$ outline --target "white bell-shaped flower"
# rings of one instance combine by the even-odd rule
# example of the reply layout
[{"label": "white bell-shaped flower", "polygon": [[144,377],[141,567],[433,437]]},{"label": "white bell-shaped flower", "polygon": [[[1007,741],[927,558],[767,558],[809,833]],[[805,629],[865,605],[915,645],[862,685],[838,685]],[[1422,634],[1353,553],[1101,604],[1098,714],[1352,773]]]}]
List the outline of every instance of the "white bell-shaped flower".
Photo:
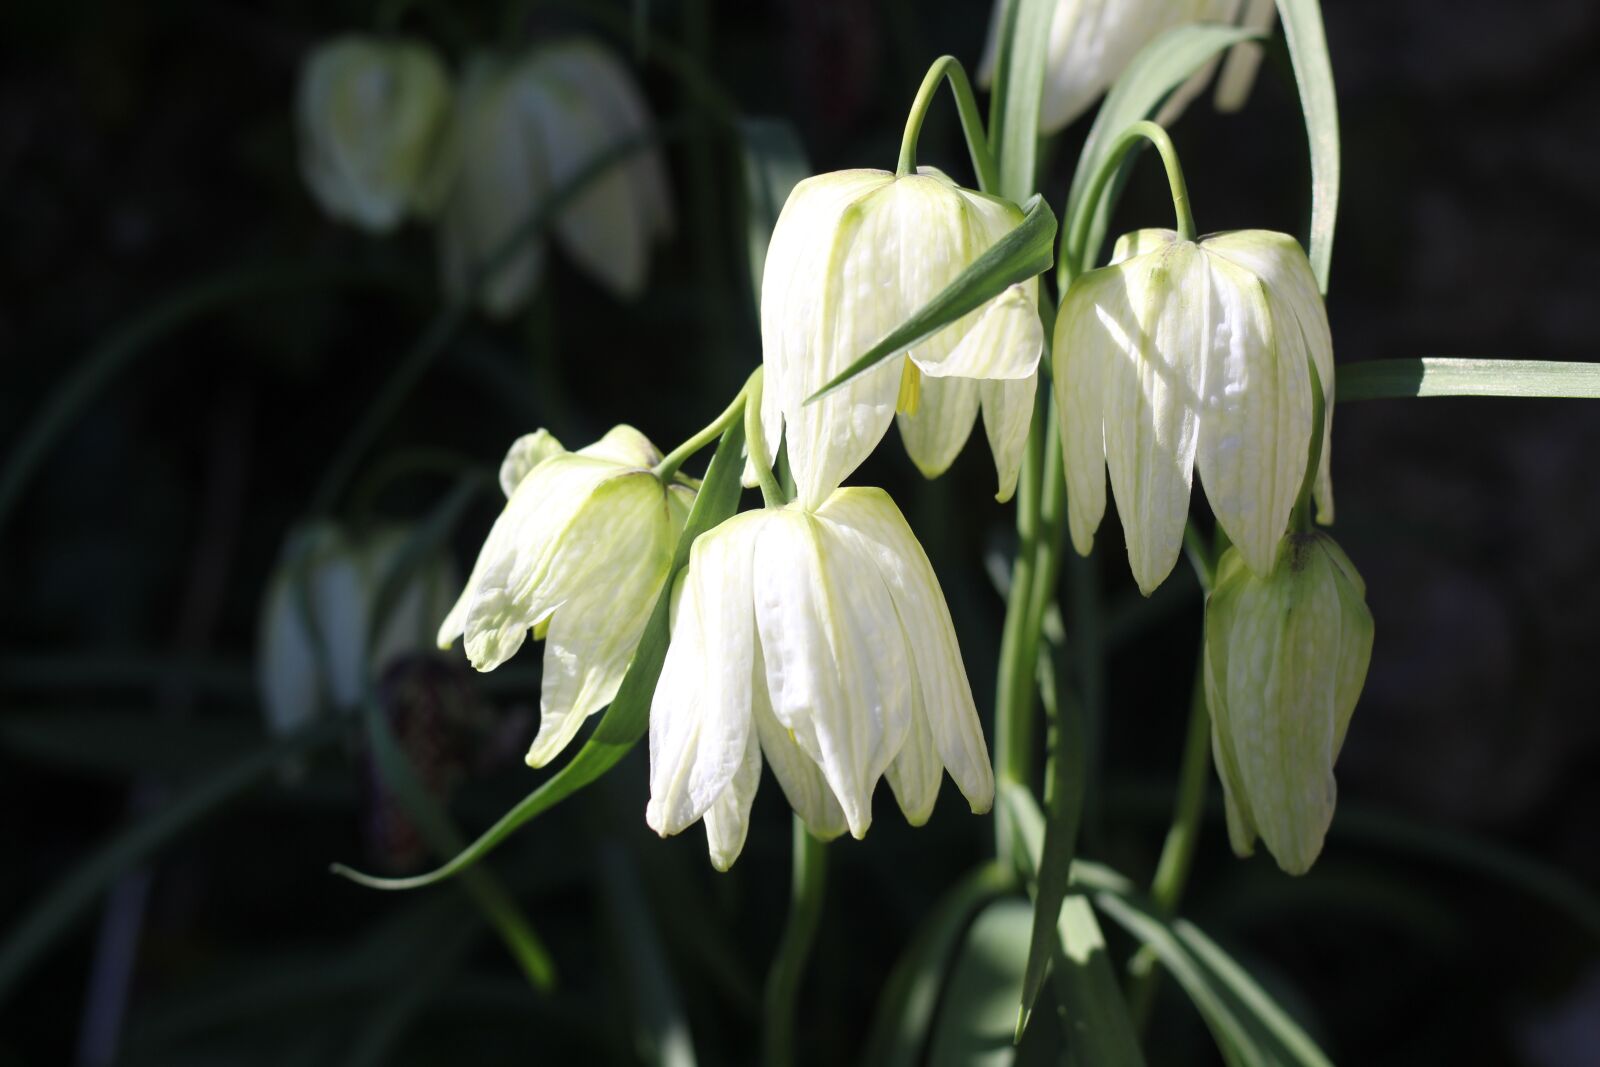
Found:
[{"label": "white bell-shaped flower", "polygon": [[386,526],[358,538],[329,522],[316,522],[296,530],[286,542],[282,560],[271,575],[262,606],[258,631],[258,684],[268,725],[275,734],[287,734],[331,710],[348,711],[357,705],[368,683],[396,658],[429,648],[433,620],[446,605],[459,576],[444,558],[431,559],[411,573],[376,633],[372,634],[372,615],[385,580],[412,534],[405,526]]},{"label": "white bell-shaped flower", "polygon": [[697,539],[676,596],[671,640],[650,713],[651,788],[646,822],[661,835],[675,834],[704,818],[713,865],[727,870],[742,847],[764,752],[790,804],[814,835],[827,839],[848,830],[859,839],[869,829],[874,785],[885,775],[908,821],[919,826],[930,814],[946,768],[976,813],[990,809],[995,781],[947,606],[927,558],[893,501],[878,488],[838,489],[813,513],[794,504],[741,514]]},{"label": "white bell-shaped flower", "polygon": [[545,642],[541,691],[541,725],[526,760],[540,767],[564,750],[586,718],[613,700],[667,576],[695,492],[688,484],[664,484],[651,470],[663,457],[637,429],[619,425],[594,444],[569,454],[544,430],[518,440],[510,450],[499,475],[509,499],[485,541],[466,586],[438,632],[439,647],[448,648],[461,636],[473,667],[488,672],[506,661],[520,648],[530,631]]},{"label": "white bell-shaped flower", "polygon": [[[1040,117],[1040,133],[1056,133],[1087,111],[1116,80],[1141,49],[1162,34],[1181,25],[1205,21],[1232,22],[1242,14],[1244,24],[1261,31],[1271,24],[1272,0],[1215,0],[1058,0],[1050,25]],[[1261,51],[1253,42],[1235,47],[1218,88],[1218,108],[1236,110],[1250,90]],[[978,74],[979,84],[990,84],[997,59],[997,29],[1002,3],[997,0]],[[1174,94],[1173,112],[1204,89],[1216,65],[1209,64]]]},{"label": "white bell-shaped flower", "polygon": [[900,409],[902,436],[913,460],[929,478],[944,472],[964,444],[981,407],[999,478],[1001,500],[1011,496],[1033,412],[1043,333],[1037,310],[1037,281],[1015,285],[903,354],[895,354],[815,403],[804,402],[949,285],[971,263],[1022,220],[1022,212],[1010,202],[960,187],[938,171],[922,167],[917,174],[900,177],[878,170],[841,171],[808,178],[793,189],[773,230],[762,284],[761,317],[766,379],[761,415],[767,439],[776,443],[782,430],[802,505],[815,509],[871,453]]},{"label": "white bell-shaped flower", "polygon": [[452,92],[446,69],[430,47],[422,42],[350,36],[317,47],[302,68],[296,109],[302,172],[314,196],[330,215],[374,232],[390,232],[409,214],[429,214],[437,206],[447,174],[447,141]]},{"label": "white bell-shaped flower", "polygon": [[1264,577],[1254,576],[1234,549],[1224,554],[1206,607],[1204,672],[1215,759],[1224,788],[1229,839],[1237,855],[1250,855],[1258,834],[1286,873],[1303,874],[1317,858],[1334,814],[1336,791],[1333,769],[1366,677],[1374,635],[1373,619],[1365,603],[1365,584],[1333,539],[1318,532],[1285,537],[1274,569]]},{"label": "white bell-shaped flower", "polygon": [[[482,269],[550,195],[621,144],[648,133],[651,121],[645,102],[623,65],[597,44],[576,40],[545,45],[511,62],[480,56],[468,63],[457,110],[456,175],[440,229],[441,262],[446,288],[459,296],[475,269]],[[672,212],[660,150],[644,145],[590,177],[582,192],[560,208],[552,227],[564,250],[583,271],[621,297],[634,298],[644,289],[650,245],[672,231]],[[543,242],[530,239],[493,273],[480,292],[480,303],[489,314],[504,317],[522,306],[542,274]]]},{"label": "white bell-shaped flower", "polygon": [[1067,481],[1069,524],[1074,547],[1086,556],[1105,509],[1106,467],[1121,517],[1134,578],[1148,596],[1176,563],[1188,514],[1193,472],[1197,465],[1212,510],[1250,568],[1261,576],[1271,570],[1305,473],[1313,434],[1312,364],[1325,394],[1325,425],[1316,492],[1320,521],[1331,522],[1333,509],[1329,469],[1334,377],[1332,346],[1325,309],[1304,251],[1291,236],[1265,231],[1237,231],[1186,242],[1171,231],[1145,229],[1120,239],[1111,265],[1075,278],[1063,301],[1055,330],[1053,360]]}]

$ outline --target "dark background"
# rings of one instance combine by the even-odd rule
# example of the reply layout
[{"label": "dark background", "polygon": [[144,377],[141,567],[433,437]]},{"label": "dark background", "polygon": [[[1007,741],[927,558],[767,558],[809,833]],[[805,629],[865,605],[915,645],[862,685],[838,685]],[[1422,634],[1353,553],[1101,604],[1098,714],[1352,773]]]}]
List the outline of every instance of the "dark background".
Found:
[{"label": "dark background", "polygon": [[[373,239],[325,219],[300,183],[289,114],[298,63],[316,41],[373,23],[367,3],[23,3],[0,8],[0,463],[74,371],[145,312],[193,288],[259,268],[290,279],[277,294],[231,304],[159,339],[107,382],[44,461],[0,536],[0,929],[8,929],[99,842],[261,737],[251,666],[260,594],[286,533],[357,415],[439,306],[429,231]],[[1237,952],[1343,1064],[1600,1063],[1600,960],[1594,930],[1539,896],[1508,850],[1593,892],[1600,879],[1600,491],[1600,417],[1581,401],[1426,400],[1341,406],[1333,439],[1339,539],[1367,580],[1378,633],[1370,677],[1339,768],[1341,807],[1322,860],[1303,880],[1228,854],[1220,820],[1208,823],[1185,912]],[[383,897],[330,878],[328,861],[369,859],[384,800],[355,740],[324,753],[292,787],[269,777],[158,854],[141,922],[109,921],[137,947],[120,1049],[126,1063],[350,1062],[365,1040],[383,1062],[629,1062],[628,981],[606,886],[642,884],[704,1063],[748,1061],[761,983],[787,905],[787,813],[768,779],[745,853],[730,876],[711,873],[698,829],[662,844],[643,827],[644,753],[504,846],[494,860],[563,969],[561,993],[538,1001],[489,937],[450,957],[441,939],[478,921],[451,890]],[[1426,355],[1592,360],[1600,259],[1600,7],[1587,0],[1344,0],[1326,5],[1344,145],[1344,183],[1329,305],[1338,361]],[[667,448],[714,415],[759,357],[732,144],[714,130],[669,145],[679,234],[654,254],[649,293],[624,308],[555,255],[538,300],[508,325],[472,320],[367,454],[364,473],[425,446],[492,468],[513,436],[547,424],[572,446],[628,420]],[[817,169],[893,165],[905,109],[928,62],[946,50],[976,66],[987,4],[827,0],[700,5],[662,0],[647,6],[653,34],[695,50],[742,111],[793,120]],[[1142,881],[1160,849],[1198,633],[1198,596],[1181,573],[1141,612],[1111,524],[1095,565],[1116,630],[1089,851]],[[803,1020],[804,1058],[831,1064],[856,1054],[886,971],[939,892],[983,854],[989,830],[948,788],[930,827],[911,832],[885,798],[866,844],[841,843]],[[1201,228],[1303,229],[1306,149],[1279,45],[1243,114],[1223,117],[1200,101],[1174,130]],[[994,504],[987,449],[971,446],[948,478],[924,487],[891,442],[857,479],[888,485],[930,549],[954,611],[981,708],[988,708],[1001,608],[981,564],[1008,543],[1009,510]],[[0,1006],[0,1065],[69,1063],[88,1030],[90,960],[109,952],[98,901]],[[496,686],[450,677],[511,742],[478,741],[451,810],[474,833],[541,780],[517,759],[532,724],[537,656]],[[1157,1013],[1153,1063],[1212,1063],[1206,1032],[1169,982]],[[460,60],[454,37],[495,39],[503,12],[469,5],[447,30],[422,5],[400,22]],[[421,516],[450,486],[424,470],[389,481],[372,498],[379,515]],[[1169,224],[1163,180],[1149,165],[1132,182],[1118,227]],[[924,134],[922,158],[971,181],[947,99]],[[699,115],[671,73],[645,59],[640,73],[658,118]],[[1064,133],[1043,191],[1059,207],[1088,119]],[[530,40],[589,21],[537,8],[521,21]],[[483,498],[458,529],[464,566],[494,514]],[[63,723],[52,746],[12,723]]]}]

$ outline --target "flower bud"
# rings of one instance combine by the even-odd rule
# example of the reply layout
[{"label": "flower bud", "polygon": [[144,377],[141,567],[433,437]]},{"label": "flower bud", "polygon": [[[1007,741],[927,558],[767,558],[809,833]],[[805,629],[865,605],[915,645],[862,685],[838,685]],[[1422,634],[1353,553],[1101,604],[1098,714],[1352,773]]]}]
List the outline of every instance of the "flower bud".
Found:
[{"label": "flower bud", "polygon": [[[458,168],[440,230],[441,265],[446,289],[460,296],[474,271],[483,268],[553,192],[585,171],[600,155],[647,133],[652,122],[642,97],[623,65],[598,45],[578,40],[544,46],[512,62],[481,55],[468,63],[458,106]],[[551,226],[566,252],[581,269],[622,298],[636,297],[644,286],[650,243],[671,233],[672,213],[662,159],[657,148],[645,145],[588,178],[582,191],[561,208]],[[486,313],[507,316],[526,302],[542,274],[543,242],[529,239],[487,279],[478,296]]]},{"label": "flower bud", "polygon": [[1324,436],[1316,488],[1319,521],[1331,522],[1333,509],[1329,468],[1334,376],[1332,346],[1325,309],[1305,253],[1292,237],[1266,231],[1236,231],[1187,242],[1171,231],[1143,230],[1122,237],[1109,266],[1075,278],[1062,303],[1054,337],[1055,380],[1068,488],[1069,527],[1075,549],[1087,556],[1105,508],[1106,466],[1120,514],[1134,577],[1146,596],[1163,581],[1177,560],[1188,515],[1193,472],[1197,466],[1212,510],[1248,566],[1259,576],[1271,570],[1306,472],[1314,421],[1313,364],[1324,395]]},{"label": "flower bud", "polygon": [[1331,537],[1315,531],[1283,538],[1275,567],[1264,578],[1254,575],[1234,548],[1224,554],[1205,613],[1204,680],[1212,724],[1213,753],[1224,788],[1229,838],[1236,854],[1249,855],[1259,834],[1283,871],[1303,874],[1317,858],[1334,813],[1336,790],[1333,769],[1367,673],[1374,631],[1361,577]]},{"label": "flower bud", "polygon": [[347,711],[357,705],[368,683],[392,661],[408,653],[427,649],[431,621],[442,609],[458,577],[444,558],[433,558],[412,572],[374,636],[371,617],[387,577],[411,536],[409,529],[392,525],[358,538],[330,523],[317,522],[294,531],[286,543],[282,560],[269,580],[258,631],[258,679],[265,714],[273,733],[289,733],[330,710]]},{"label": "flower bud", "polygon": [[406,214],[428,215],[437,205],[448,172],[446,142],[451,106],[451,87],[442,63],[428,46],[420,42],[350,36],[317,47],[302,69],[297,106],[302,172],[313,193],[328,214],[374,232],[392,231]]},{"label": "flower bud", "polygon": [[670,570],[676,545],[695,493],[682,483],[664,484],[651,470],[663,458],[649,441],[632,427],[618,426],[594,444],[569,454],[544,430],[514,442],[500,473],[509,500],[490,532],[461,596],[438,631],[438,646],[448,649],[463,634],[468,658],[479,671],[492,670],[516,653],[530,632],[546,642],[541,689],[541,727],[526,758],[533,767],[542,766],[566,747],[586,717],[612,701]]},{"label": "flower bud", "polygon": [[788,455],[803,505],[814,510],[870,454],[900,410],[901,435],[914,462],[930,478],[944,472],[964,444],[981,408],[998,472],[1002,500],[1013,492],[1032,414],[1043,335],[1037,312],[1037,281],[1014,286],[904,353],[892,356],[813,404],[805,401],[937,295],[977,258],[1023,219],[1020,209],[1005,200],[961,188],[936,170],[925,168],[905,177],[874,170],[842,171],[808,178],[793,189],[776,223],[765,264],[760,313],[766,373],[762,418],[766,440],[775,443],[786,429]]}]

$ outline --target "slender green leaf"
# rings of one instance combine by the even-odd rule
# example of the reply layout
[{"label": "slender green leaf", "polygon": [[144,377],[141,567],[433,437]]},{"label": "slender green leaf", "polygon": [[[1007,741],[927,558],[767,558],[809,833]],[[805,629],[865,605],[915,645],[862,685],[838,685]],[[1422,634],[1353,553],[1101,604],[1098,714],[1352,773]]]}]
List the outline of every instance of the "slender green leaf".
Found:
[{"label": "slender green leaf", "polygon": [[1246,971],[1198,928],[1186,920],[1177,920],[1172,927],[1185,946],[1243,1005],[1289,1054],[1292,1062],[1321,1067],[1332,1067],[1332,1063],[1303,1030],[1284,1012]]},{"label": "slender green leaf", "polygon": [[[1121,75],[1102,104],[1081,152],[1062,218],[1066,236],[1058,268],[1058,286],[1064,291],[1070,278],[1092,267],[1104,240],[1112,212],[1141,149],[1137,148],[1124,157],[1099,204],[1084,203],[1113,146],[1131,124],[1152,117],[1170,94],[1223,49],[1258,35],[1248,30],[1204,23],[1180,26],[1161,35],[1143,48]],[[1082,221],[1084,212],[1091,212],[1089,223]]]},{"label": "slender green leaf", "polygon": [[929,1067],[1009,1067],[1017,1057],[1011,1039],[1031,925],[1031,909],[1024,901],[1004,896],[985,905],[971,925],[953,964],[929,1047]]},{"label": "slender green leaf", "polygon": [[1600,363],[1426,357],[1417,359],[1390,359],[1365,361],[1338,366],[1335,396],[1338,402],[1374,399],[1451,396],[1569,398],[1600,399]]},{"label": "slender green leaf", "polygon": [[601,879],[609,911],[617,931],[621,959],[635,1018],[635,1046],[644,1062],[663,1067],[695,1067],[696,1061],[690,1030],[657,929],[637,871],[621,848],[609,843],[601,853]]},{"label": "slender green leaf", "polygon": [[1034,277],[1051,266],[1057,220],[1041,196],[1034,195],[1024,206],[1024,218],[1014,229],[975,260],[951,284],[805,401],[811,404],[883,360],[907,350],[1005,291],[1009,287]]},{"label": "slender green leaf", "polygon": [[776,221],[792,189],[811,172],[809,162],[798,134],[790,122],[773,118],[749,118],[740,120],[738,127],[743,168],[748,257],[754,296],[759,305],[766,253]]},{"label": "slender green leaf", "polygon": [[[609,771],[637,742],[647,729],[649,708],[669,641],[670,580],[661,594],[615,699],[577,755],[450,861],[431,872],[409,878],[379,878],[335,863],[333,872],[369,887],[394,890],[417,888],[442,881],[472,865],[528,821],[552,807]],[[685,564],[693,540],[731,515],[738,506],[742,465],[743,421],[737,419],[723,436],[701,486],[678,545],[673,568],[674,575]]]},{"label": "slender green leaf", "polygon": [[1002,865],[993,861],[972,871],[948,890],[925,919],[888,978],[878,1003],[862,1062],[863,1067],[914,1067],[922,1062],[936,1006],[951,960],[974,914],[987,903],[1017,887],[1014,876]]},{"label": "slender green leaf", "polygon": [[1340,193],[1341,155],[1335,87],[1319,0],[1276,0],[1296,80],[1305,121],[1310,157],[1312,200],[1307,252],[1322,292],[1327,293],[1332,248]]},{"label": "slender green leaf", "polygon": [[179,791],[166,806],[114,835],[61,879],[46,889],[0,945],[0,1000],[5,996],[45,950],[75,922],[106,887],[124,872],[261,780],[289,758],[314,749],[338,736],[344,724],[324,719],[274,744],[260,748]]},{"label": "slender green leaf", "polygon": [[1056,0],[1004,0],[999,16],[997,31],[999,44],[990,113],[990,135],[1000,174],[998,194],[1019,203],[1035,191],[1039,121],[1051,23],[1058,5]]}]

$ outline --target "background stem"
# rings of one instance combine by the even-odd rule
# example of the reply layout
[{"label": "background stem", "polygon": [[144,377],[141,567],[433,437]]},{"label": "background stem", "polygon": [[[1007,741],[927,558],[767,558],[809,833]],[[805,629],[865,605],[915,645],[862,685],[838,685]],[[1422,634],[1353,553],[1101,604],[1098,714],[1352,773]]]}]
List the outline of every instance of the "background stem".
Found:
[{"label": "background stem", "polygon": [[826,879],[826,845],[808,832],[797,815],[792,821],[793,851],[792,896],[789,918],[768,976],[764,1000],[763,1063],[771,1067],[790,1067],[796,1062],[795,1035],[799,995],[805,970],[820,922]]}]

